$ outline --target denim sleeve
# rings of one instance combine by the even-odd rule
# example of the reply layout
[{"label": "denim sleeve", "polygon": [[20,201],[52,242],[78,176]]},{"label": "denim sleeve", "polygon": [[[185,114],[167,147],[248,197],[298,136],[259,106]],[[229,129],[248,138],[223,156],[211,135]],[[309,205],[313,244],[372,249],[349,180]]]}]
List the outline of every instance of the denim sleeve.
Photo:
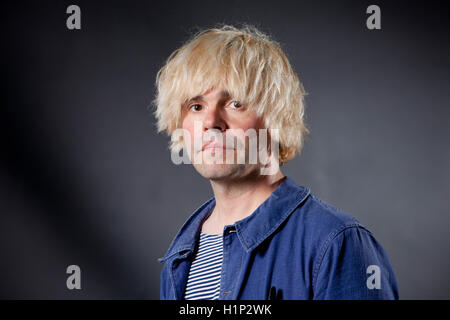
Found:
[{"label": "denim sleeve", "polygon": [[169,282],[168,276],[167,269],[166,265],[164,265],[161,272],[160,279],[160,300],[167,300],[168,298],[168,293],[167,295],[168,290]]},{"label": "denim sleeve", "polygon": [[343,299],[350,300],[358,299],[362,300],[395,299],[399,299],[398,287],[393,268],[385,251],[369,231],[360,226],[346,227],[329,238],[324,245],[322,251],[316,262],[313,283],[314,299],[339,300]]}]

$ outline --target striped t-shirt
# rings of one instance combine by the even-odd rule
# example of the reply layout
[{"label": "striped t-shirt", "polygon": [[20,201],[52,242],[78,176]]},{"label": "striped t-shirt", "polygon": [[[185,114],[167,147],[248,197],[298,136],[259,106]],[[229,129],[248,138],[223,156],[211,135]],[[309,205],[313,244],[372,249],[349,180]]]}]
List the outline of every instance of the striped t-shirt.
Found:
[{"label": "striped t-shirt", "polygon": [[191,266],[188,277],[185,294],[185,300],[215,300],[219,298],[221,274],[223,255],[223,251],[222,234],[206,234],[201,232],[200,237],[199,246]]}]

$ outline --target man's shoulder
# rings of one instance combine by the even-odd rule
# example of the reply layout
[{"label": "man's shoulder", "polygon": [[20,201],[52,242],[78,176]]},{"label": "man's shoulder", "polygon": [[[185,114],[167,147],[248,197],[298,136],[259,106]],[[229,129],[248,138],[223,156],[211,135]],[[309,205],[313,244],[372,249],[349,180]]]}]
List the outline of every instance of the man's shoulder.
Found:
[{"label": "man's shoulder", "polygon": [[306,234],[311,240],[315,240],[321,242],[328,240],[336,236],[341,232],[349,228],[360,228],[370,232],[363,224],[350,214],[336,207],[320,198],[312,193],[310,193],[301,206],[297,207],[292,217],[297,228],[301,229],[302,233]]},{"label": "man's shoulder", "polygon": [[307,219],[313,221],[319,220],[324,223],[329,224],[331,227],[352,224],[361,224],[357,219],[347,212],[342,210],[318,197],[314,193],[310,193],[309,197],[305,203],[303,207],[306,220]]},{"label": "man's shoulder", "polygon": [[308,260],[314,261],[314,269],[318,267],[324,255],[329,247],[335,244],[339,247],[345,243],[348,250],[354,250],[349,248],[368,248],[366,239],[373,239],[371,232],[360,222],[350,214],[334,206],[318,197],[310,192],[306,199],[292,213],[288,220],[284,230],[280,230],[284,235],[290,239],[294,239],[304,256],[309,257]]}]

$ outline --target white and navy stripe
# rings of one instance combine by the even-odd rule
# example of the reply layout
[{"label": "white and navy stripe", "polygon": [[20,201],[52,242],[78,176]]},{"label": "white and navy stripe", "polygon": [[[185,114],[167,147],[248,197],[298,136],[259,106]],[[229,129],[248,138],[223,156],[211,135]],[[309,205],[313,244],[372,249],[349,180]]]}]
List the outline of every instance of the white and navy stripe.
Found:
[{"label": "white and navy stripe", "polygon": [[189,272],[185,295],[185,300],[215,300],[219,298],[221,274],[223,255],[223,242],[221,234],[206,234],[201,232],[200,237],[199,246]]}]

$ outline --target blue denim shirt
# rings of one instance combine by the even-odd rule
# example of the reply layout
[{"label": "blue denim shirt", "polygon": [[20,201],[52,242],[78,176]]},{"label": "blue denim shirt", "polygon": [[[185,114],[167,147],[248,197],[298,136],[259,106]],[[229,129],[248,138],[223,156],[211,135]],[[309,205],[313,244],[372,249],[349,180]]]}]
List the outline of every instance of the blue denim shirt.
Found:
[{"label": "blue denim shirt", "polygon": [[[223,236],[223,261],[220,288],[220,299],[227,300],[304,299],[398,299],[399,295],[397,283],[393,269],[386,253],[370,231],[349,215],[331,206],[312,194],[308,188],[298,185],[287,176],[274,192],[248,217],[224,227]],[[216,198],[211,198],[194,212],[185,223],[177,234],[164,257],[157,260],[165,262],[161,274],[160,299],[182,300],[191,263],[197,246],[202,225],[214,208]]]}]

